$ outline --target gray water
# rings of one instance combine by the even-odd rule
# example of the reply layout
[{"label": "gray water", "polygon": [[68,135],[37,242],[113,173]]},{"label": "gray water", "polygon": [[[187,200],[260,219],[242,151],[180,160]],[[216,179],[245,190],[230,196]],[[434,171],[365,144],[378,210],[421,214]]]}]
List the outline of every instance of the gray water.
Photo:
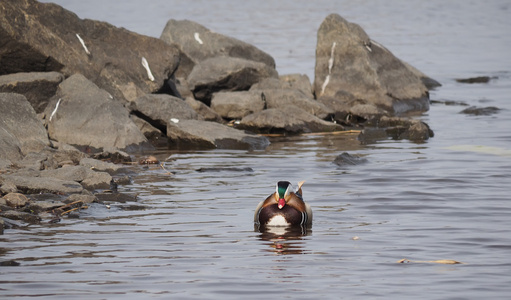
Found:
[{"label": "gray water", "polygon": [[[424,143],[387,140],[362,145],[353,134],[303,136],[274,139],[266,151],[162,151],[155,153],[175,175],[168,175],[163,169],[132,166],[138,173],[122,191],[139,193],[138,209],[125,209],[134,203],[113,203],[109,209],[99,203],[81,212],[81,219],[63,219],[60,224],[42,224],[6,231],[1,237],[0,258],[17,260],[21,266],[0,268],[0,295],[7,298],[96,299],[134,299],[153,298],[176,299],[234,299],[272,297],[298,299],[375,299],[508,299],[511,292],[511,98],[511,22],[509,1],[277,1],[80,1],[58,0],[81,17],[102,20],[140,33],[158,37],[168,19],[192,19],[215,31],[252,43],[274,56],[280,74],[305,73],[313,80],[314,54],[317,27],[329,13],[335,12],[363,27],[373,39],[384,45],[399,57],[444,84],[431,93],[432,105],[430,111],[419,117],[432,127],[436,136]],[[314,209],[314,225],[308,234],[262,234],[253,230],[252,218],[256,204],[272,192],[276,181],[285,179],[294,182],[305,180],[304,196]],[[331,162],[344,151],[366,157],[368,164],[340,168]],[[497,114],[479,116],[459,113],[469,106],[501,108]],[[481,76],[499,77],[486,84],[460,84],[453,79]],[[200,167],[250,167],[253,171],[196,172]],[[456,260],[465,264],[396,263],[405,258],[413,261]]]}]

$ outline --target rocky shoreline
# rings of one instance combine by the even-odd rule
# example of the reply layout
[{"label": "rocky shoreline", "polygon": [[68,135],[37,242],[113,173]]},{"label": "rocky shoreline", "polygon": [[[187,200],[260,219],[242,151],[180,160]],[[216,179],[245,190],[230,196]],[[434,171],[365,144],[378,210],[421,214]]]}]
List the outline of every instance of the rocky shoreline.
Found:
[{"label": "rocky shoreline", "polygon": [[[0,11],[4,17],[0,19],[0,190],[0,231],[24,223],[37,223],[43,218],[56,223],[62,216],[71,216],[90,203],[118,197],[115,186],[129,182],[128,171],[121,165],[132,161],[131,153],[153,150],[157,147],[180,148],[266,149],[270,142],[265,134],[289,135],[316,132],[334,132],[353,129],[361,130],[360,139],[377,136],[381,138],[408,139],[420,142],[433,136],[433,132],[426,123],[405,117],[429,110],[429,89],[441,85],[396,57],[386,48],[370,38],[360,26],[347,21],[337,14],[327,16],[318,30],[315,77],[312,81],[304,74],[278,74],[273,57],[252,45],[212,31],[197,23],[187,20],[169,20],[159,39],[145,36],[98,21],[83,19],[57,5],[29,0],[5,0],[0,3]],[[137,199],[127,194],[126,199]]]}]

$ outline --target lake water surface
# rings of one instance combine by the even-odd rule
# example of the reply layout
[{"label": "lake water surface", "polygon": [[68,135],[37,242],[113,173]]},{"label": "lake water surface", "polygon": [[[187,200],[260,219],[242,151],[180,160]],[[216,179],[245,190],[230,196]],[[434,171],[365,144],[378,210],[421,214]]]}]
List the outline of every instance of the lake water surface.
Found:
[{"label": "lake water surface", "polygon": [[[158,38],[168,19],[191,19],[217,32],[254,44],[275,57],[279,74],[305,73],[313,80],[316,31],[325,16],[334,12],[362,26],[372,38],[387,47],[396,55],[442,83],[442,87],[431,92],[432,105],[430,111],[419,117],[430,125],[436,136],[422,144],[390,139],[362,145],[355,134],[302,136],[272,139],[272,144],[264,151],[211,150],[207,151],[159,151],[154,153],[175,176],[157,168],[130,167],[137,172],[132,184],[121,187],[122,191],[139,193],[138,203],[113,203],[110,209],[99,203],[82,211],[80,219],[64,219],[58,224],[43,224],[8,230],[0,238],[0,259],[18,261],[21,266],[0,268],[0,295],[6,298],[91,299],[238,299],[242,298],[337,299],[508,299],[511,292],[511,38],[511,3],[507,1],[265,1],[81,1],[59,0],[60,4],[84,18],[101,20]],[[255,205],[273,192],[277,180],[305,181],[304,196],[314,210],[313,229],[305,234],[261,233],[254,231],[252,220]],[[365,157],[369,163],[341,168],[332,163],[336,156],[344,152]],[[469,106],[501,108],[491,115],[470,115],[459,113]],[[496,77],[485,84],[461,84],[453,79],[477,76]],[[452,265],[419,262],[397,263],[401,259],[416,261],[455,260],[465,263]],[[198,172],[199,168],[220,168],[224,167],[242,168],[238,171]]]}]

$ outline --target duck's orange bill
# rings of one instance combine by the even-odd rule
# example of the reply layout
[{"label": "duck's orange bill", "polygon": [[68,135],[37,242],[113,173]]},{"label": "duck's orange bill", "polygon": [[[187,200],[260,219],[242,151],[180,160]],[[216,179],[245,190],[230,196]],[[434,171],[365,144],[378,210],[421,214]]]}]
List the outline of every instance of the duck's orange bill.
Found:
[{"label": "duck's orange bill", "polygon": [[278,200],[278,208],[281,209],[285,206],[286,202],[285,203],[285,199],[281,198]]}]

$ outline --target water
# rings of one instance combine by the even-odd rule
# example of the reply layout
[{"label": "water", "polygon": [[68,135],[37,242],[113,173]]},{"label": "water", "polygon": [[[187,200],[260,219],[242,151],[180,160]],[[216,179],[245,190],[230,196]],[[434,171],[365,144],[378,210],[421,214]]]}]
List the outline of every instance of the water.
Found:
[{"label": "water", "polygon": [[[323,298],[464,299],[507,299],[511,289],[511,173],[510,117],[511,103],[511,36],[506,32],[511,28],[508,2],[430,1],[383,2],[379,1],[244,1],[241,7],[234,1],[67,1],[58,1],[81,17],[103,20],[157,38],[169,18],[194,20],[216,31],[254,44],[275,57],[279,74],[304,73],[313,79],[315,36],[320,23],[332,11],[365,28],[369,35],[403,59],[442,83],[443,87],[431,92],[431,98],[438,101],[421,118],[433,128],[435,137],[423,143],[387,140],[361,145],[354,135],[319,135],[274,139],[266,151],[243,151],[221,150],[154,153],[176,174],[171,176],[161,169],[133,167],[139,173],[124,191],[139,193],[139,210],[126,209],[130,204],[95,205],[81,212],[81,219],[65,219],[59,224],[44,224],[6,231],[1,238],[1,260],[13,259],[21,263],[19,267],[2,267],[0,293],[5,298],[98,299],[131,298],[228,299],[272,297],[299,299]],[[308,235],[290,235],[280,238],[255,232],[252,225],[253,211],[258,202],[273,191],[275,182],[282,179],[294,182],[305,180],[304,196],[314,209],[314,225]],[[502,110],[488,116],[474,116],[458,113],[469,106],[442,104],[446,101],[456,101],[476,107],[496,106]],[[331,162],[344,151],[366,157],[368,164],[340,168]],[[454,79],[483,75],[499,77],[487,84],[459,84]],[[226,172],[196,172],[204,167],[250,167],[254,171]],[[466,264],[396,263],[403,258],[415,261],[452,259]]]}]

